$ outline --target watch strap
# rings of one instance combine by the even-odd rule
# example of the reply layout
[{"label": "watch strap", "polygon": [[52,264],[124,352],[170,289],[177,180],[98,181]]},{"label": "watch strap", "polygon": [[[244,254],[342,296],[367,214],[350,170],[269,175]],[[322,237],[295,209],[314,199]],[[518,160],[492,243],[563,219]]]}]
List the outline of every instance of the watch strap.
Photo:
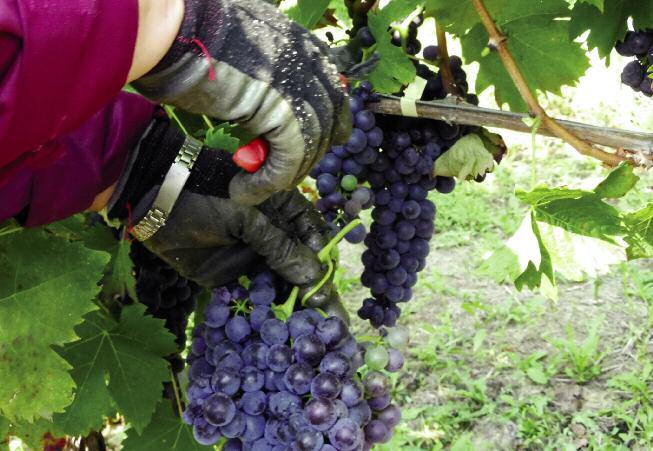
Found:
[{"label": "watch strap", "polygon": [[140,241],[144,241],[152,237],[159,229],[165,225],[183,189],[191,174],[191,171],[203,147],[201,142],[189,136],[187,136],[174,161],[166,174],[155,199],[149,210],[143,218],[133,227],[132,232],[135,238]]}]

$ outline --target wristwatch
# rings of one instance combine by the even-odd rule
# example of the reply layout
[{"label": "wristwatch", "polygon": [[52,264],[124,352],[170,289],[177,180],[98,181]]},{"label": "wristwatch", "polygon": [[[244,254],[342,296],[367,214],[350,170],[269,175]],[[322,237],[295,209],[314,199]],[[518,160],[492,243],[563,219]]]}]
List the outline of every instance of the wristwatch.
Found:
[{"label": "wristwatch", "polygon": [[164,226],[176,203],[191,173],[191,171],[203,147],[202,143],[198,140],[190,136],[187,136],[174,162],[167,172],[155,199],[151,207],[144,217],[133,227],[132,232],[133,236],[140,241],[144,241],[152,237],[160,228]]}]

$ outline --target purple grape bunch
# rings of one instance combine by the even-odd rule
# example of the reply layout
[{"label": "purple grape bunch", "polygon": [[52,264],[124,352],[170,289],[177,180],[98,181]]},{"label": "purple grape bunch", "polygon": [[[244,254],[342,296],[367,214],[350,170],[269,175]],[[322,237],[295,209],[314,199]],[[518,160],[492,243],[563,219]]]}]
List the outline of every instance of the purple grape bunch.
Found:
[{"label": "purple grape bunch", "polygon": [[447,177],[432,176],[437,159],[464,133],[460,127],[440,122],[407,119],[393,125],[388,121],[383,151],[371,169],[368,179],[374,192],[375,204],[372,214],[373,224],[364,242],[368,249],[361,255],[365,269],[361,277],[362,284],[370,289],[372,296],[364,301],[358,313],[361,318],[368,320],[375,327],[394,327],[401,312],[399,304],[411,300],[413,296],[412,289],[417,282],[417,274],[426,267],[426,259],[430,251],[430,240],[433,236],[436,206],[427,196],[432,189],[444,194],[452,192],[455,186],[455,180]]},{"label": "purple grape bunch", "polygon": [[[378,100],[377,95],[373,93],[370,83],[365,83],[352,92],[350,99],[350,110],[352,114],[354,127],[348,142],[342,146],[333,146],[310,174],[315,180],[320,198],[317,202],[316,206],[334,230],[338,230],[359,216],[362,211],[371,208],[374,202],[372,191],[364,185],[367,175],[369,166],[375,162],[379,154],[379,148],[383,140],[383,132],[376,124],[375,114],[364,108],[366,102]],[[362,243],[367,233],[365,226],[360,224],[349,232],[344,239],[353,244]]]},{"label": "purple grape bunch", "polygon": [[276,318],[271,306],[285,295],[277,286],[273,273],[261,272],[252,278],[248,289],[238,283],[216,289],[205,311],[205,322],[195,328],[188,360],[189,368],[188,404],[183,415],[184,421],[193,427],[194,438],[202,445],[211,445],[225,438],[224,451],[338,450],[349,451],[371,449],[374,444],[388,442],[401,418],[400,408],[391,403],[391,385],[385,371],[398,371],[403,365],[403,357],[397,348],[406,346],[407,338],[404,330],[390,331],[380,343],[359,344],[349,331],[347,326],[339,317],[325,317],[315,309],[296,310],[286,322]]},{"label": "purple grape bunch", "polygon": [[616,49],[619,54],[626,57],[636,57],[636,59],[628,63],[623,70],[621,77],[622,82],[626,85],[648,97],[653,97],[653,80],[651,77],[653,74],[652,66],[653,68],[653,30],[641,30],[637,31],[628,31],[624,39],[616,44]]}]

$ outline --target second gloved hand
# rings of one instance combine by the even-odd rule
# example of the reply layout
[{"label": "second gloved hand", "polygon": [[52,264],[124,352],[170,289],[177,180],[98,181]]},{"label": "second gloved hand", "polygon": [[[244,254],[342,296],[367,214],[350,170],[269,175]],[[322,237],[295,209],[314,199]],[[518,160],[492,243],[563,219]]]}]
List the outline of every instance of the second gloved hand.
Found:
[{"label": "second gloved hand", "polygon": [[186,12],[180,35],[166,57],[151,73],[133,84],[140,92],[152,99],[174,105],[188,111],[238,123],[254,135],[263,137],[270,143],[270,153],[264,167],[255,174],[238,173],[230,184],[230,197],[242,204],[257,205],[275,192],[296,186],[319,160],[333,141],[344,142],[349,136],[351,121],[346,95],[342,88],[337,69],[329,60],[326,46],[302,27],[292,22],[273,6],[261,1],[243,0],[186,0]]},{"label": "second gloved hand", "polygon": [[[181,192],[163,226],[142,243],[184,276],[193,280],[208,288],[224,285],[251,271],[263,262],[289,282],[300,287],[305,292],[324,277],[326,269],[317,258],[317,253],[326,243],[326,224],[310,202],[296,189],[275,194],[258,207],[241,205],[228,198],[228,182],[238,170],[228,153],[205,148],[199,155]],[[131,221],[138,227],[151,210],[170,167],[178,156],[180,150],[187,140],[167,119],[161,118],[154,121],[139,144],[121,178],[109,208],[109,217],[128,220],[131,212]],[[332,310],[326,305],[333,302],[333,297],[325,297],[321,289],[310,301],[310,305]]]}]

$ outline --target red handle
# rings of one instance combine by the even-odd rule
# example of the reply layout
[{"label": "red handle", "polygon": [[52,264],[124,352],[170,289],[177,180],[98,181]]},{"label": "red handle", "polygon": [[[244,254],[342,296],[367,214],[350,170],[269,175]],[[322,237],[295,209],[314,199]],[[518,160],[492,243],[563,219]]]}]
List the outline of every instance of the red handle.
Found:
[{"label": "red handle", "polygon": [[[239,167],[250,173],[255,173],[262,167],[265,162],[269,152],[269,147],[267,142],[261,138],[257,138],[245,145],[240,147],[233,155],[233,162]],[[340,74],[341,85],[344,90],[349,90],[349,83],[347,79],[344,75]]]},{"label": "red handle", "polygon": [[268,144],[263,138],[258,138],[245,145],[240,147],[233,155],[233,162],[239,167],[250,173],[255,173],[262,167],[266,160],[269,150]]}]

